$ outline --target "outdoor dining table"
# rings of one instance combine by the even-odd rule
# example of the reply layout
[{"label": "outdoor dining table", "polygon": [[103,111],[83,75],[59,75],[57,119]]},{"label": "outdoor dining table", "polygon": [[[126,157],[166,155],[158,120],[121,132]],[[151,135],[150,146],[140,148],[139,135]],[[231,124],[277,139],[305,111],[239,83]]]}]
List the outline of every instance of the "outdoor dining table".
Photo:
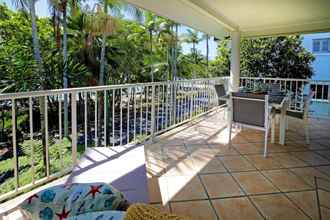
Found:
[{"label": "outdoor dining table", "polygon": [[[281,93],[280,95],[275,95],[269,94],[269,106],[273,111],[281,113],[279,114],[280,119],[279,136],[279,144],[281,145],[285,145],[286,127],[287,121],[287,117],[286,113],[289,106],[289,94],[285,94]],[[275,143],[275,122],[273,119],[272,126],[271,139],[271,143]],[[220,96],[219,100],[227,101],[228,103],[230,96],[226,95],[221,97]]]}]

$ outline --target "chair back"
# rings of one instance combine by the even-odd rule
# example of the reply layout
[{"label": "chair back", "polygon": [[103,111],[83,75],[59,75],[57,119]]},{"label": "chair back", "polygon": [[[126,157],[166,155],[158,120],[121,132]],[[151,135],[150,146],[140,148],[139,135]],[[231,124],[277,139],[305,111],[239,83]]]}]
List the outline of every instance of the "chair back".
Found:
[{"label": "chair back", "polygon": [[215,86],[215,90],[217,94],[218,97],[225,96],[226,95],[226,91],[224,85],[222,84],[216,84]]},{"label": "chair back", "polygon": [[303,112],[303,116],[305,119],[308,118],[310,105],[311,103],[312,98],[313,98],[315,94],[316,93],[312,90],[311,89],[308,95],[304,97],[304,103]]},{"label": "chair back", "polygon": [[[215,90],[218,98],[220,98],[226,95],[226,90],[224,85],[222,84],[216,84],[215,86]],[[226,102],[222,100],[219,100],[219,105],[225,104]]]},{"label": "chair back", "polygon": [[268,116],[268,95],[263,95],[248,93],[242,93],[238,92],[236,93],[232,93],[231,97],[232,103],[232,122],[253,126],[264,128],[266,127],[266,119]]},{"label": "chair back", "polygon": [[276,95],[280,93],[281,91],[281,85],[279,84],[271,84],[270,87],[270,94],[272,95]]}]

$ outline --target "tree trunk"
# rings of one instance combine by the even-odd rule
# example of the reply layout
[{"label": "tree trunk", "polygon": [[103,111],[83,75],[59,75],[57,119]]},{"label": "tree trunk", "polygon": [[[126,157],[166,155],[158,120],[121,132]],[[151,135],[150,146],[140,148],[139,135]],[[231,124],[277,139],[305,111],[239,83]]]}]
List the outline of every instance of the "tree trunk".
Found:
[{"label": "tree trunk", "polygon": [[150,50],[151,66],[151,71],[150,69],[151,73],[151,81],[154,82],[154,78],[153,65],[153,57],[152,59],[153,53],[153,35],[152,30],[149,30],[149,34],[150,46]]},{"label": "tree trunk", "polygon": [[106,45],[106,36],[104,33],[102,36],[102,42],[100,58],[100,69],[98,85],[104,85],[104,79],[105,65],[106,59],[105,61]]},{"label": "tree trunk", "polygon": [[178,25],[176,22],[175,27],[175,42],[174,57],[174,64],[173,62],[174,67],[173,76],[173,80],[175,81],[177,77],[177,49],[178,33]]},{"label": "tree trunk", "polygon": [[[107,38],[106,33],[103,33],[102,36],[102,41],[100,59],[100,69],[99,76],[98,85],[101,86],[105,84],[105,71],[106,61],[105,57],[106,51],[106,42]],[[105,96],[100,94],[99,97],[96,97],[96,100],[98,100],[98,112],[97,117],[98,125],[96,129],[98,129],[98,133],[97,131],[98,137],[97,136],[98,143],[95,144],[98,146],[102,145],[101,144],[101,142],[102,132],[101,134],[102,126],[102,119],[105,106],[104,104],[104,100],[103,97]],[[104,7],[104,12],[107,16],[107,12],[108,6],[105,2]]]},{"label": "tree trunk", "polygon": [[30,8],[32,27],[32,38],[33,44],[34,58],[37,64],[39,73],[43,72],[42,71],[42,60],[40,51],[40,47],[39,43],[37,26],[36,21],[35,4],[36,1],[35,0],[31,0]]},{"label": "tree trunk", "polygon": [[[197,63],[197,57],[196,46],[194,42],[193,44],[193,51],[194,61],[196,65]],[[193,74],[193,78],[196,78],[196,73],[194,70]]]},{"label": "tree trunk", "polygon": [[[68,82],[67,63],[67,19],[67,7],[66,2],[67,1],[63,2],[63,62],[64,66],[63,71],[63,86],[64,88],[68,88]],[[68,135],[68,97],[66,93],[64,96],[64,124],[64,137],[67,137]]]},{"label": "tree trunk", "polygon": [[208,69],[209,66],[209,35],[206,35],[206,63]]},{"label": "tree trunk", "polygon": [[[46,81],[45,76],[42,69],[42,60],[40,50],[40,46],[38,37],[38,33],[36,20],[35,5],[36,0],[31,0],[30,5],[31,22],[32,26],[32,36],[33,48],[34,58],[36,62],[37,66],[37,70],[40,75],[42,76],[41,89],[46,89],[45,86]],[[46,156],[46,152],[45,125],[45,115],[44,117],[45,109],[45,105],[44,98],[40,96],[40,115],[41,131],[42,135],[43,151],[43,165],[45,169],[45,175],[47,175],[46,170],[47,160]]]}]

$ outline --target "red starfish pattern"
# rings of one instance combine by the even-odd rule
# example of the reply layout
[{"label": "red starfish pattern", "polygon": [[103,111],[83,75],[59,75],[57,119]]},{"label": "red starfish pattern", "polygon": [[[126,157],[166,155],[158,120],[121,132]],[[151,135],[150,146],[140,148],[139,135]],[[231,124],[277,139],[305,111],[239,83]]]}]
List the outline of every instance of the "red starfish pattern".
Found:
[{"label": "red starfish pattern", "polygon": [[35,194],[31,196],[26,200],[28,200],[28,204],[32,204],[31,203],[33,199],[34,198],[38,198],[40,197],[36,194]]},{"label": "red starfish pattern", "polygon": [[67,211],[66,212],[65,207],[64,205],[62,212],[63,213],[56,213],[56,215],[57,215],[59,220],[61,220],[66,219],[71,211],[72,210]]},{"label": "red starfish pattern", "polygon": [[90,186],[91,189],[90,190],[87,195],[88,196],[90,194],[92,194],[92,197],[95,198],[95,194],[98,193],[100,193],[99,189],[103,186],[101,185],[97,186]]}]

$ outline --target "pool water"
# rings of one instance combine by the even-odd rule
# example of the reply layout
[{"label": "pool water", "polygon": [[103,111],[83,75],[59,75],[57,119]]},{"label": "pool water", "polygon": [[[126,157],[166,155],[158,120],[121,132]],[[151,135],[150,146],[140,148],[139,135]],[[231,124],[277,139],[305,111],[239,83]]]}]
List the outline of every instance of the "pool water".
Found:
[{"label": "pool water", "polygon": [[314,101],[311,103],[310,110],[310,115],[311,117],[320,118],[325,118],[330,119],[330,102],[326,102]]}]

